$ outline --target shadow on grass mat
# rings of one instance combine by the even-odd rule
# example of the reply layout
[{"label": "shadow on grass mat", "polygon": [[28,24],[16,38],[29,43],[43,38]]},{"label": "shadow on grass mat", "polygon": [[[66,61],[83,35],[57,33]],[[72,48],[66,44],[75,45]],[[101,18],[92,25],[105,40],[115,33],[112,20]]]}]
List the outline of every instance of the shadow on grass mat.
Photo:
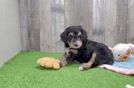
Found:
[{"label": "shadow on grass mat", "polygon": [[58,70],[52,70],[44,69],[40,67],[36,64],[36,60],[41,57],[45,56],[49,56],[57,58],[60,58],[62,54],[60,53],[53,53],[35,52],[22,52],[16,56],[5,64],[4,66],[0,68],[0,88],[125,88],[126,83],[127,84],[134,85],[134,77],[132,76],[127,76],[116,73],[106,70],[100,68],[96,68],[85,71],[79,71],[78,67],[80,66],[78,64],[74,64],[60,69]]}]

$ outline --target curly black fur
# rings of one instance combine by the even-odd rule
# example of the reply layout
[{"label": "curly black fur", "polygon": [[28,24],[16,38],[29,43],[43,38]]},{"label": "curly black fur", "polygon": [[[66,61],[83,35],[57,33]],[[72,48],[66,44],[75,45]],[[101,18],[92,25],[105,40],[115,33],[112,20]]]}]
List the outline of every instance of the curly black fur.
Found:
[{"label": "curly black fur", "polygon": [[[114,60],[113,62],[113,55],[111,51],[112,50],[108,50],[110,49],[105,45],[104,44],[93,41],[87,39],[87,32],[80,26],[71,26],[67,28],[66,29],[61,35],[61,40],[64,42],[65,46],[68,50],[68,52],[65,52],[64,58],[66,59],[67,63],[71,63],[72,61],[76,60],[81,63],[87,63],[90,59],[94,51],[96,54],[96,56],[95,61],[92,66],[92,67],[104,64],[113,64]],[[70,39],[71,40],[73,39],[77,41],[78,38],[82,43],[82,46],[79,48],[70,48],[69,43]],[[68,35],[69,33],[73,33],[74,35],[70,37]],[[78,37],[78,32],[81,32],[81,35],[79,36]],[[77,51],[77,53],[72,52],[74,51]]]}]

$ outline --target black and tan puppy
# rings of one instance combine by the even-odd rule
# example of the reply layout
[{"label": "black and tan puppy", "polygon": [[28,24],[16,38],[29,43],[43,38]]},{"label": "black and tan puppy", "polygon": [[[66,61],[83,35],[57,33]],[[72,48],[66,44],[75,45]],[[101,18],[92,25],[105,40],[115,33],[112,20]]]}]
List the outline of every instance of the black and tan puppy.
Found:
[{"label": "black and tan puppy", "polygon": [[113,55],[112,53],[107,46],[101,43],[100,43],[93,41],[87,39],[87,32],[80,26],[71,26],[67,28],[66,29],[61,35],[61,39],[64,43],[65,45],[66,51],[63,57],[60,61],[60,65],[63,66],[64,66],[68,64],[69,64],[75,60],[77,61],[81,64],[79,68],[80,70],[89,69],[90,67],[94,67],[104,64],[113,64]]}]

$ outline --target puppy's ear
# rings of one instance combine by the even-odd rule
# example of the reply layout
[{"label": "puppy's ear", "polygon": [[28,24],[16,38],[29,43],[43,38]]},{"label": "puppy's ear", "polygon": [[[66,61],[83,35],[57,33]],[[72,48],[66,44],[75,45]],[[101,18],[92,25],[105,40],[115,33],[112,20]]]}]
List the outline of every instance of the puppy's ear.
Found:
[{"label": "puppy's ear", "polygon": [[65,43],[67,43],[67,36],[68,32],[72,29],[72,26],[70,26],[66,28],[62,34],[61,32],[60,38],[61,36],[61,40]]},{"label": "puppy's ear", "polygon": [[88,40],[87,39],[87,33],[83,28],[83,35],[84,39]]},{"label": "puppy's ear", "polygon": [[62,41],[65,43],[67,42],[67,31],[65,30],[66,31],[62,32],[60,36]]},{"label": "puppy's ear", "polygon": [[60,36],[61,38],[61,39],[64,43],[66,48],[70,46],[68,45],[67,40],[67,31],[66,29],[63,33],[62,32]]},{"label": "puppy's ear", "polygon": [[78,26],[82,33],[84,41],[85,40],[87,40],[87,32],[81,27],[83,26]]}]

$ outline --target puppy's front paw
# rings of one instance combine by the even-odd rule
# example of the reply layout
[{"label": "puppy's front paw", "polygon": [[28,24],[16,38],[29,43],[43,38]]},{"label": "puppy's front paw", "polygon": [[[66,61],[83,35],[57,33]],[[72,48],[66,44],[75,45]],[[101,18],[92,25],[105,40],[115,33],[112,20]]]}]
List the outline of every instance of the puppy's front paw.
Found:
[{"label": "puppy's front paw", "polygon": [[106,69],[106,68],[110,67],[110,65],[104,64],[103,64],[99,66],[98,67]]},{"label": "puppy's front paw", "polygon": [[105,65],[101,65],[97,67],[104,68],[105,68]]},{"label": "puppy's front paw", "polygon": [[81,71],[85,70],[84,69],[84,68],[80,66],[79,69]]},{"label": "puppy's front paw", "polygon": [[89,69],[91,67],[90,64],[86,63],[84,63],[79,67],[82,67],[84,69]]}]

